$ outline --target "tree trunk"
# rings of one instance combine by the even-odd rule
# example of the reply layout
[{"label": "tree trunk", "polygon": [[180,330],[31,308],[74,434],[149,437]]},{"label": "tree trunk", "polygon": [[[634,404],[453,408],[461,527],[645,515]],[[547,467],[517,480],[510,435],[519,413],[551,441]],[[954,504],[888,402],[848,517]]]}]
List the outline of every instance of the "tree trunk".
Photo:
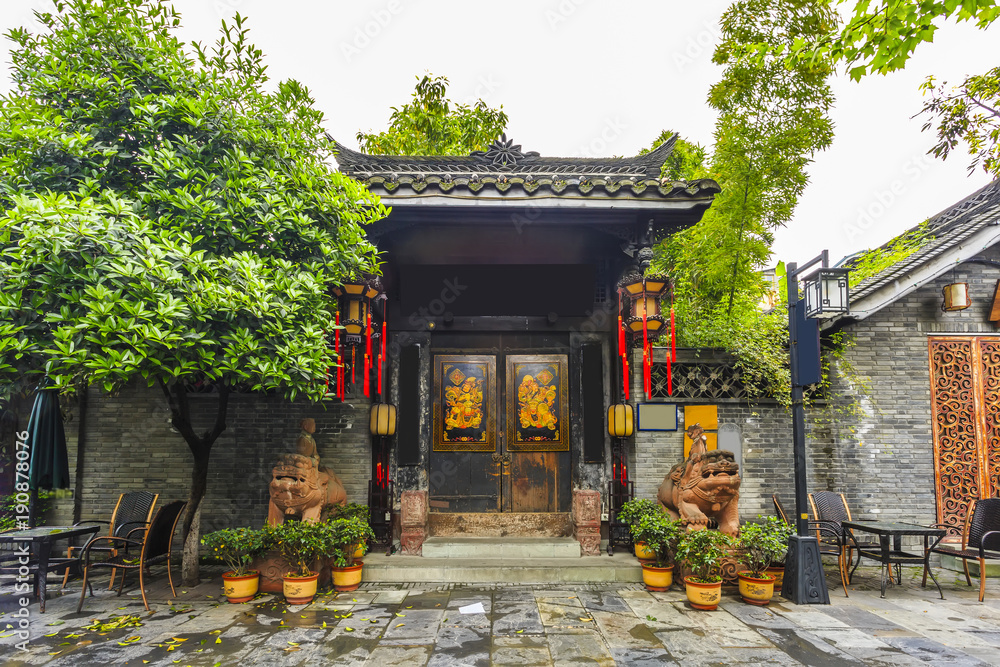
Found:
[{"label": "tree trunk", "polygon": [[184,438],[193,456],[192,484],[182,523],[183,551],[182,570],[184,586],[193,586],[199,584],[199,558],[201,503],[207,491],[207,479],[211,448],[218,437],[226,428],[226,417],[228,409],[229,388],[220,384],[218,404],[215,423],[212,429],[199,436],[193,431],[189,405],[184,384],[176,383],[168,386],[162,382],[160,384],[170,407],[172,417],[171,422]]}]

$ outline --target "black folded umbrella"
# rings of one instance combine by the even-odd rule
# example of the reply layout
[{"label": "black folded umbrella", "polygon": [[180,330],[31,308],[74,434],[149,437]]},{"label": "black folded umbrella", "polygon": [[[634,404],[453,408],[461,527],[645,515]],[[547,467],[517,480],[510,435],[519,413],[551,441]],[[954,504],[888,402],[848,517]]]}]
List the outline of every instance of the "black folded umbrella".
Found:
[{"label": "black folded umbrella", "polygon": [[44,381],[37,391],[27,427],[30,452],[29,486],[33,492],[39,489],[63,489],[70,487],[67,447],[61,412],[59,408],[58,390],[46,387],[48,381]]}]

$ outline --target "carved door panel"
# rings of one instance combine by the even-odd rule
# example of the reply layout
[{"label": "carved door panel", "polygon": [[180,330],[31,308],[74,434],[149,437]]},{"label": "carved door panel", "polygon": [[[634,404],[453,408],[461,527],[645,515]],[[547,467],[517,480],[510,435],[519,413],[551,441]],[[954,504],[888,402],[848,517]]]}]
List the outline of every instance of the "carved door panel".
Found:
[{"label": "carved door panel", "polygon": [[960,534],[970,500],[993,497],[1000,492],[1000,375],[1000,337],[930,337],[929,344],[932,416],[938,521],[951,527],[950,533]]},{"label": "carved door panel", "polygon": [[[428,477],[430,509],[437,512],[568,512],[570,498],[568,360],[566,355],[501,355],[435,355],[433,363],[433,440]],[[507,372],[497,372],[498,365]]]}]

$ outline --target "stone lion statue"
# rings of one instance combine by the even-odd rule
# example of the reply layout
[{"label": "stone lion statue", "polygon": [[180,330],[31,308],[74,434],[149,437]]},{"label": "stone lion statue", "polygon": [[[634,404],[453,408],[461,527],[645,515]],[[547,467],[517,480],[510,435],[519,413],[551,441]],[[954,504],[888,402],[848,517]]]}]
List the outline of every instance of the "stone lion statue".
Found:
[{"label": "stone lion statue", "polygon": [[282,523],[288,518],[314,522],[320,520],[323,507],[327,505],[342,505],[346,503],[346,492],[338,476],[320,463],[315,441],[311,435],[315,430],[315,422],[311,419],[304,419],[301,424],[302,430],[296,445],[297,453],[281,455],[272,471],[272,480],[269,486],[270,496],[268,516],[268,524],[275,525]]},{"label": "stone lion statue", "polygon": [[738,498],[741,481],[733,453],[725,450],[707,451],[707,438],[699,424],[694,424],[687,432],[693,443],[688,458],[684,461],[673,466],[658,490],[657,500],[673,518],[684,520],[693,530],[707,528],[711,518],[716,521],[721,532],[734,536],[739,532]]}]

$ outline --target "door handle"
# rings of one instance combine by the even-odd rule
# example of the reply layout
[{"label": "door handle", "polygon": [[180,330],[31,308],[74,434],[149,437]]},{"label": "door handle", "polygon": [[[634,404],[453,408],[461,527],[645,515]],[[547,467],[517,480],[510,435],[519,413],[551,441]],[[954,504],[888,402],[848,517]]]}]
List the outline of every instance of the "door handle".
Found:
[{"label": "door handle", "polygon": [[511,457],[509,453],[499,454],[501,453],[494,452],[492,455],[492,459],[494,463],[501,463],[506,466],[510,464],[511,460]]}]

